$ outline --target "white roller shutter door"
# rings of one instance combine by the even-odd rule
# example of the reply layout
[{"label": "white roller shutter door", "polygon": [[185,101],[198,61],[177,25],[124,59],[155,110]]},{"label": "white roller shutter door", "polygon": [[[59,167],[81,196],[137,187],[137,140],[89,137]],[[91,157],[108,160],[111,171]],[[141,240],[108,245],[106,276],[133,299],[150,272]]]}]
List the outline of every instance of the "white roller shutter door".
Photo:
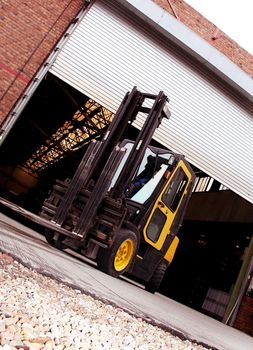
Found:
[{"label": "white roller shutter door", "polygon": [[[168,42],[164,42],[156,33],[149,32],[148,28],[137,20],[123,11],[112,2],[98,0],[91,8],[72,35],[58,56],[51,69],[52,73],[88,96],[94,99],[112,111],[116,110],[126,92],[136,85],[142,92],[157,93],[162,90],[167,94],[170,100],[170,108],[172,115],[169,121],[164,122],[154,136],[160,143],[177,152],[183,153],[190,162],[246,199],[253,203],[253,118],[251,113],[237,100],[220,86],[214,83],[190,64],[190,58],[178,56]],[[141,126],[141,120],[137,120],[136,126]]]}]

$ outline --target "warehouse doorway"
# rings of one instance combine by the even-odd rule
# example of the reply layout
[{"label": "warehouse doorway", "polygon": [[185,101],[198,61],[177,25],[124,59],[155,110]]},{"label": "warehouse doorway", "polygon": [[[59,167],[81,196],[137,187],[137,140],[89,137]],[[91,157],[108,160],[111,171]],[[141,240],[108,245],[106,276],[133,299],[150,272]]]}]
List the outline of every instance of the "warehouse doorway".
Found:
[{"label": "warehouse doorway", "polygon": [[93,139],[100,139],[113,116],[111,112],[54,76],[48,73],[39,86],[11,130],[0,149],[0,188],[1,196],[30,210],[37,214],[46,195],[56,178],[63,180],[72,176],[89,142]]}]

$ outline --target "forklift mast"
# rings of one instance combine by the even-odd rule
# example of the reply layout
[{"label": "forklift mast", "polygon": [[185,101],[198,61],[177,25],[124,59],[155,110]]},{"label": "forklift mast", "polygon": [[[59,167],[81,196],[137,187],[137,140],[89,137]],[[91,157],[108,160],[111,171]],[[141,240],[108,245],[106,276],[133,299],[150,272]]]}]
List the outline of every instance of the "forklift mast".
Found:
[{"label": "forklift mast", "polygon": [[[157,95],[142,93],[135,88],[129,93],[127,93],[106,132],[101,140],[90,144],[73,177],[51,221],[59,227],[63,224],[74,201],[81,189],[89,189],[90,193],[83,209],[72,231],[72,233],[84,240],[87,234],[93,225],[94,218],[102,202],[106,195],[114,201],[121,203],[125,192],[128,187],[135,172],[151,140],[155,130],[159,125],[164,117],[168,117],[165,105],[168,100],[162,91]],[[133,146],[130,154],[113,188],[107,193],[118,164],[122,157],[118,157],[121,152],[123,157],[123,150],[117,146],[128,126],[133,123],[137,116],[141,112],[147,116],[143,126]],[[124,217],[124,211],[120,214]]]}]

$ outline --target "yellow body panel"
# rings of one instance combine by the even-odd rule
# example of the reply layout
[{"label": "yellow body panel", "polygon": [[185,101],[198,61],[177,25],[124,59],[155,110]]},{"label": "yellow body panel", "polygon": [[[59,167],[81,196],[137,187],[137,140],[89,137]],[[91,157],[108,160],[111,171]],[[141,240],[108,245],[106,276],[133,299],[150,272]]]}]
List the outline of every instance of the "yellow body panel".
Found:
[{"label": "yellow body panel", "polygon": [[175,236],[172,242],[172,243],[166,253],[164,257],[165,261],[166,260],[170,263],[171,263],[174,257],[177,247],[179,243],[179,238],[176,236]]},{"label": "yellow body panel", "polygon": [[[191,180],[192,176],[190,172],[185,164],[183,160],[180,160],[177,165],[167,182],[154,205],[154,206],[144,228],[143,233],[145,241],[156,249],[160,251],[167,237],[170,233],[172,224],[177,213],[180,209],[182,200],[184,196],[182,195],[181,199],[177,208],[174,212],[169,209],[162,201],[163,194],[166,190],[170,184],[174,174],[176,173],[177,169],[181,167],[188,178],[188,183],[185,188],[184,193],[188,192],[189,183]],[[166,217],[166,221],[162,230],[160,233],[159,237],[156,242],[152,241],[147,235],[147,228],[156,209],[159,209]],[[167,253],[168,255],[173,253]]]}]

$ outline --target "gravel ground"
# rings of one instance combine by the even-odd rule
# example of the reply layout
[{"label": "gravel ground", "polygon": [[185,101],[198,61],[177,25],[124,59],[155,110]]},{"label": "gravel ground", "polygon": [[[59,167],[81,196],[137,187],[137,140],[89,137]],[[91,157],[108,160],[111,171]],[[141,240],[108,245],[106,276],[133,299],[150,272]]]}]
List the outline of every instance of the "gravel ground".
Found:
[{"label": "gravel ground", "polygon": [[193,350],[203,350],[207,348],[179,338],[170,333],[148,323],[139,318],[135,317],[116,307],[104,303],[34,271],[23,266],[8,255],[0,253],[0,350],[28,349],[53,349],[60,350],[64,349],[97,350],[123,350],[127,349],[152,350],[160,349]]}]

